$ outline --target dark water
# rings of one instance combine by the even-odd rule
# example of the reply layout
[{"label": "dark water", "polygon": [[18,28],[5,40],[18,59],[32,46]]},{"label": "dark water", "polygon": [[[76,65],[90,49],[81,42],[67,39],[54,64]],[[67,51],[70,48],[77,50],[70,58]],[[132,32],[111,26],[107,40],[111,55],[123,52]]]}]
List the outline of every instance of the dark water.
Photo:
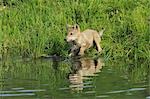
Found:
[{"label": "dark water", "polygon": [[148,68],[147,68],[140,64],[140,67],[129,66],[129,64],[124,62],[110,62],[106,61],[101,58],[97,59],[89,58],[74,59],[56,60],[51,59],[47,59],[27,60],[23,60],[1,61],[0,64],[0,99],[150,99],[150,92]]}]

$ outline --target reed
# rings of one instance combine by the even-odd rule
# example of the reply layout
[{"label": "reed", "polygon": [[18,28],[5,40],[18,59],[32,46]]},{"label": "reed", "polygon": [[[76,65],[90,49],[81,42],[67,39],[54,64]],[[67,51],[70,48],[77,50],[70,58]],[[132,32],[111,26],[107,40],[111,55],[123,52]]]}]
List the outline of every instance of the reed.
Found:
[{"label": "reed", "polygon": [[105,27],[106,29],[102,39],[103,55],[106,59],[110,59],[115,58],[115,59],[122,58],[131,59],[135,61],[144,60],[150,58],[149,41],[149,19],[150,14],[148,4],[150,4],[149,0],[117,0],[112,1],[108,0],[4,0],[1,6],[5,5],[7,7],[0,11],[0,21],[1,19],[0,26],[0,41],[1,49],[0,47],[1,52],[0,53],[1,57],[8,56],[36,57],[43,55],[41,54],[60,55],[67,55],[68,46],[64,39],[66,35],[66,23],[72,24],[76,23],[80,25],[82,31],[87,28],[92,28],[100,31],[102,27]]}]

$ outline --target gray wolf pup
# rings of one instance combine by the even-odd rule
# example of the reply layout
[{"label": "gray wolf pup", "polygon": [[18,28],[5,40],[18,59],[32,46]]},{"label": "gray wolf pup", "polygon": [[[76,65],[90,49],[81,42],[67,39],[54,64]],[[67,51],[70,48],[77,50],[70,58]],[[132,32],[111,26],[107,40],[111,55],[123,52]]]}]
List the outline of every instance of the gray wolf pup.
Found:
[{"label": "gray wolf pup", "polygon": [[[75,24],[77,25],[67,25],[67,32],[66,41],[69,42],[75,42],[75,45],[73,45],[72,49],[80,48],[79,51],[79,53],[78,54],[82,56],[83,55],[84,55],[85,50],[88,49],[93,46],[94,42],[96,44],[96,48],[99,53],[100,51],[101,53],[102,49],[99,43],[101,41],[101,37],[105,29],[103,29],[99,32],[97,32],[96,30],[88,29],[84,30],[86,31],[81,32],[80,29],[79,25]],[[70,55],[71,57],[73,53],[71,51]]]}]

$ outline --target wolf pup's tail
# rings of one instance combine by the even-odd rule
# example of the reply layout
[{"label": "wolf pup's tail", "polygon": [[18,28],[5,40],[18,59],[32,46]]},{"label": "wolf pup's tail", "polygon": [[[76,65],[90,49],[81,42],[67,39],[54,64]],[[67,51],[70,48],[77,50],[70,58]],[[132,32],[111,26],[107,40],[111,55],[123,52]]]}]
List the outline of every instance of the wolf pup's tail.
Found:
[{"label": "wolf pup's tail", "polygon": [[103,33],[105,30],[105,28],[101,28],[103,29],[99,32],[100,37],[102,37]]}]

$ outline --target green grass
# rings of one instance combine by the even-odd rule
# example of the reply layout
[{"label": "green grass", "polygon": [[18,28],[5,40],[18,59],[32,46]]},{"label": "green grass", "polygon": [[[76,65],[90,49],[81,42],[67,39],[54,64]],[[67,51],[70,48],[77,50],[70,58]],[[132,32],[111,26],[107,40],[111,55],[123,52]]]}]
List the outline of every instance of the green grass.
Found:
[{"label": "green grass", "polygon": [[149,37],[149,18],[150,14],[149,10],[150,0],[113,0],[115,1],[109,0],[7,0],[3,3],[5,4],[1,3],[1,7],[6,4],[6,8],[0,11],[0,43],[1,47],[0,48],[1,52],[0,53],[1,57],[10,56],[35,57],[37,57],[43,54],[58,55],[62,55],[67,56],[68,46],[64,40],[66,33],[66,24],[74,24],[76,23],[80,25],[81,31],[87,28],[91,28],[100,31],[102,27],[107,28],[103,36],[101,44],[103,48],[103,54],[104,58],[109,59],[118,59],[123,58],[136,61],[141,61],[150,58]]}]

